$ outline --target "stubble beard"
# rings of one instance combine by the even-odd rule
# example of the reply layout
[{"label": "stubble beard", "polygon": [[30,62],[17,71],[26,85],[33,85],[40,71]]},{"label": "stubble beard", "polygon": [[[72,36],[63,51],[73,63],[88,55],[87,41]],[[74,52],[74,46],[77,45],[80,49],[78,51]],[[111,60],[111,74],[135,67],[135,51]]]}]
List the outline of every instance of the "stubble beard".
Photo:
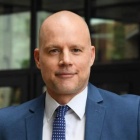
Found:
[{"label": "stubble beard", "polygon": [[72,95],[72,96],[76,95],[82,91],[86,87],[88,82],[87,83],[88,79],[86,82],[83,82],[73,83],[73,85],[69,85],[68,82],[65,86],[65,83],[60,83],[54,82],[50,85],[50,89],[48,86],[48,90],[52,93],[50,94],[57,95]]}]

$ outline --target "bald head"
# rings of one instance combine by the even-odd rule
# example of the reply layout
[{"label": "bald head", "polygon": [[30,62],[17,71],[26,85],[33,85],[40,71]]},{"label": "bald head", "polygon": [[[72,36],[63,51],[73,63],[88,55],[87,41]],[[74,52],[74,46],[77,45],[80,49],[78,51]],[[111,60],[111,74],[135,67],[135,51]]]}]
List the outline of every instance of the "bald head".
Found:
[{"label": "bald head", "polygon": [[59,103],[61,104],[65,104],[69,102],[73,97],[79,93],[87,86],[90,73],[90,69],[94,62],[95,56],[94,46],[91,46],[89,30],[84,20],[79,16],[71,12],[67,11],[63,11],[56,13],[48,17],[43,23],[40,30],[40,48],[36,48],[34,52],[34,55],[37,66],[41,71],[42,76],[47,88],[48,93]]},{"label": "bald head", "polygon": [[46,19],[45,20],[42,25],[40,29],[39,40],[39,44],[40,48],[44,43],[45,40],[46,42],[47,37],[51,36],[50,35],[50,32],[53,30],[54,31],[58,29],[60,29],[62,33],[65,30],[75,30],[75,35],[77,35],[80,33],[76,31],[78,31],[78,30],[82,32],[80,34],[83,33],[85,37],[85,39],[86,37],[89,43],[89,45],[91,45],[90,36],[89,30],[87,25],[85,21],[84,22],[83,18],[76,14],[72,12],[68,11],[61,11],[59,12],[58,12],[54,14],[53,14]]}]

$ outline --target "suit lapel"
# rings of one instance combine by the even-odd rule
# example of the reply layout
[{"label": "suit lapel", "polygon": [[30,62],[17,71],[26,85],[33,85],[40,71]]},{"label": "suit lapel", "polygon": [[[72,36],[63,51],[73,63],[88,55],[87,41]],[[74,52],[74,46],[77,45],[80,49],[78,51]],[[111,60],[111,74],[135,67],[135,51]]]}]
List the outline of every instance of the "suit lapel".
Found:
[{"label": "suit lapel", "polygon": [[[86,108],[86,117],[85,136],[85,140],[100,140],[102,127],[105,114],[105,107],[102,106],[101,103],[103,100],[97,88],[89,84],[88,89],[88,94]],[[35,100],[37,100],[31,106],[29,110],[29,112],[25,120],[26,126],[27,140],[42,140],[43,119],[44,115],[44,108],[45,94],[42,95],[42,96]]]},{"label": "suit lapel", "polygon": [[45,96],[43,95],[35,102],[36,103],[32,105],[29,110],[29,113],[25,120],[26,126],[27,140],[42,140],[42,132],[43,124],[44,108],[44,104]]},{"label": "suit lapel", "polygon": [[102,127],[103,126],[103,122],[105,114],[105,106],[104,108],[101,104],[102,101],[103,103],[103,100],[97,88],[89,84],[88,89],[88,95],[86,109],[86,119],[85,136],[85,140],[100,140]]}]

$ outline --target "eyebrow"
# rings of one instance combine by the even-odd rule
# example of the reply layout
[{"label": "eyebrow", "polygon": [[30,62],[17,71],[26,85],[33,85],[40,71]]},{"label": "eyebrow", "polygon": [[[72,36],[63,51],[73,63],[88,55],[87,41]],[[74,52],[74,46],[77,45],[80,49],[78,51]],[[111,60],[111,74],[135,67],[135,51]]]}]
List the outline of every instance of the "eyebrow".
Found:
[{"label": "eyebrow", "polygon": [[[54,44],[48,44],[50,45],[46,45],[44,48],[44,49],[57,48],[64,48],[60,45]],[[83,50],[85,49],[85,47],[79,44],[75,44],[77,45],[70,45],[69,48],[79,48]]]}]

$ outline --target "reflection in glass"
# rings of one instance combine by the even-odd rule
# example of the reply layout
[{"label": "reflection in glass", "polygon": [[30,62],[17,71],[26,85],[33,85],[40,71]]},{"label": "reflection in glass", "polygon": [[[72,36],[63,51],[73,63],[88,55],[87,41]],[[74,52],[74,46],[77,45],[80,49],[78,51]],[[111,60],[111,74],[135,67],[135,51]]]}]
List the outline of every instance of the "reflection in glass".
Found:
[{"label": "reflection in glass", "polygon": [[96,49],[97,57],[96,61],[101,62],[107,62],[119,60],[128,60],[137,59],[138,57],[138,40],[139,28],[138,24],[126,24],[112,20],[96,19],[92,19],[91,22],[91,29],[92,35],[91,35],[94,46],[95,44]]},{"label": "reflection in glass", "polygon": [[21,92],[20,88],[16,88],[6,87],[1,87],[0,90],[0,108],[8,107],[9,106],[16,105],[20,104]]},{"label": "reflection in glass", "polygon": [[23,13],[8,14],[0,15],[0,51],[0,69],[16,69],[27,68],[29,65],[29,54],[30,38],[30,13],[28,12],[21,12]]}]

